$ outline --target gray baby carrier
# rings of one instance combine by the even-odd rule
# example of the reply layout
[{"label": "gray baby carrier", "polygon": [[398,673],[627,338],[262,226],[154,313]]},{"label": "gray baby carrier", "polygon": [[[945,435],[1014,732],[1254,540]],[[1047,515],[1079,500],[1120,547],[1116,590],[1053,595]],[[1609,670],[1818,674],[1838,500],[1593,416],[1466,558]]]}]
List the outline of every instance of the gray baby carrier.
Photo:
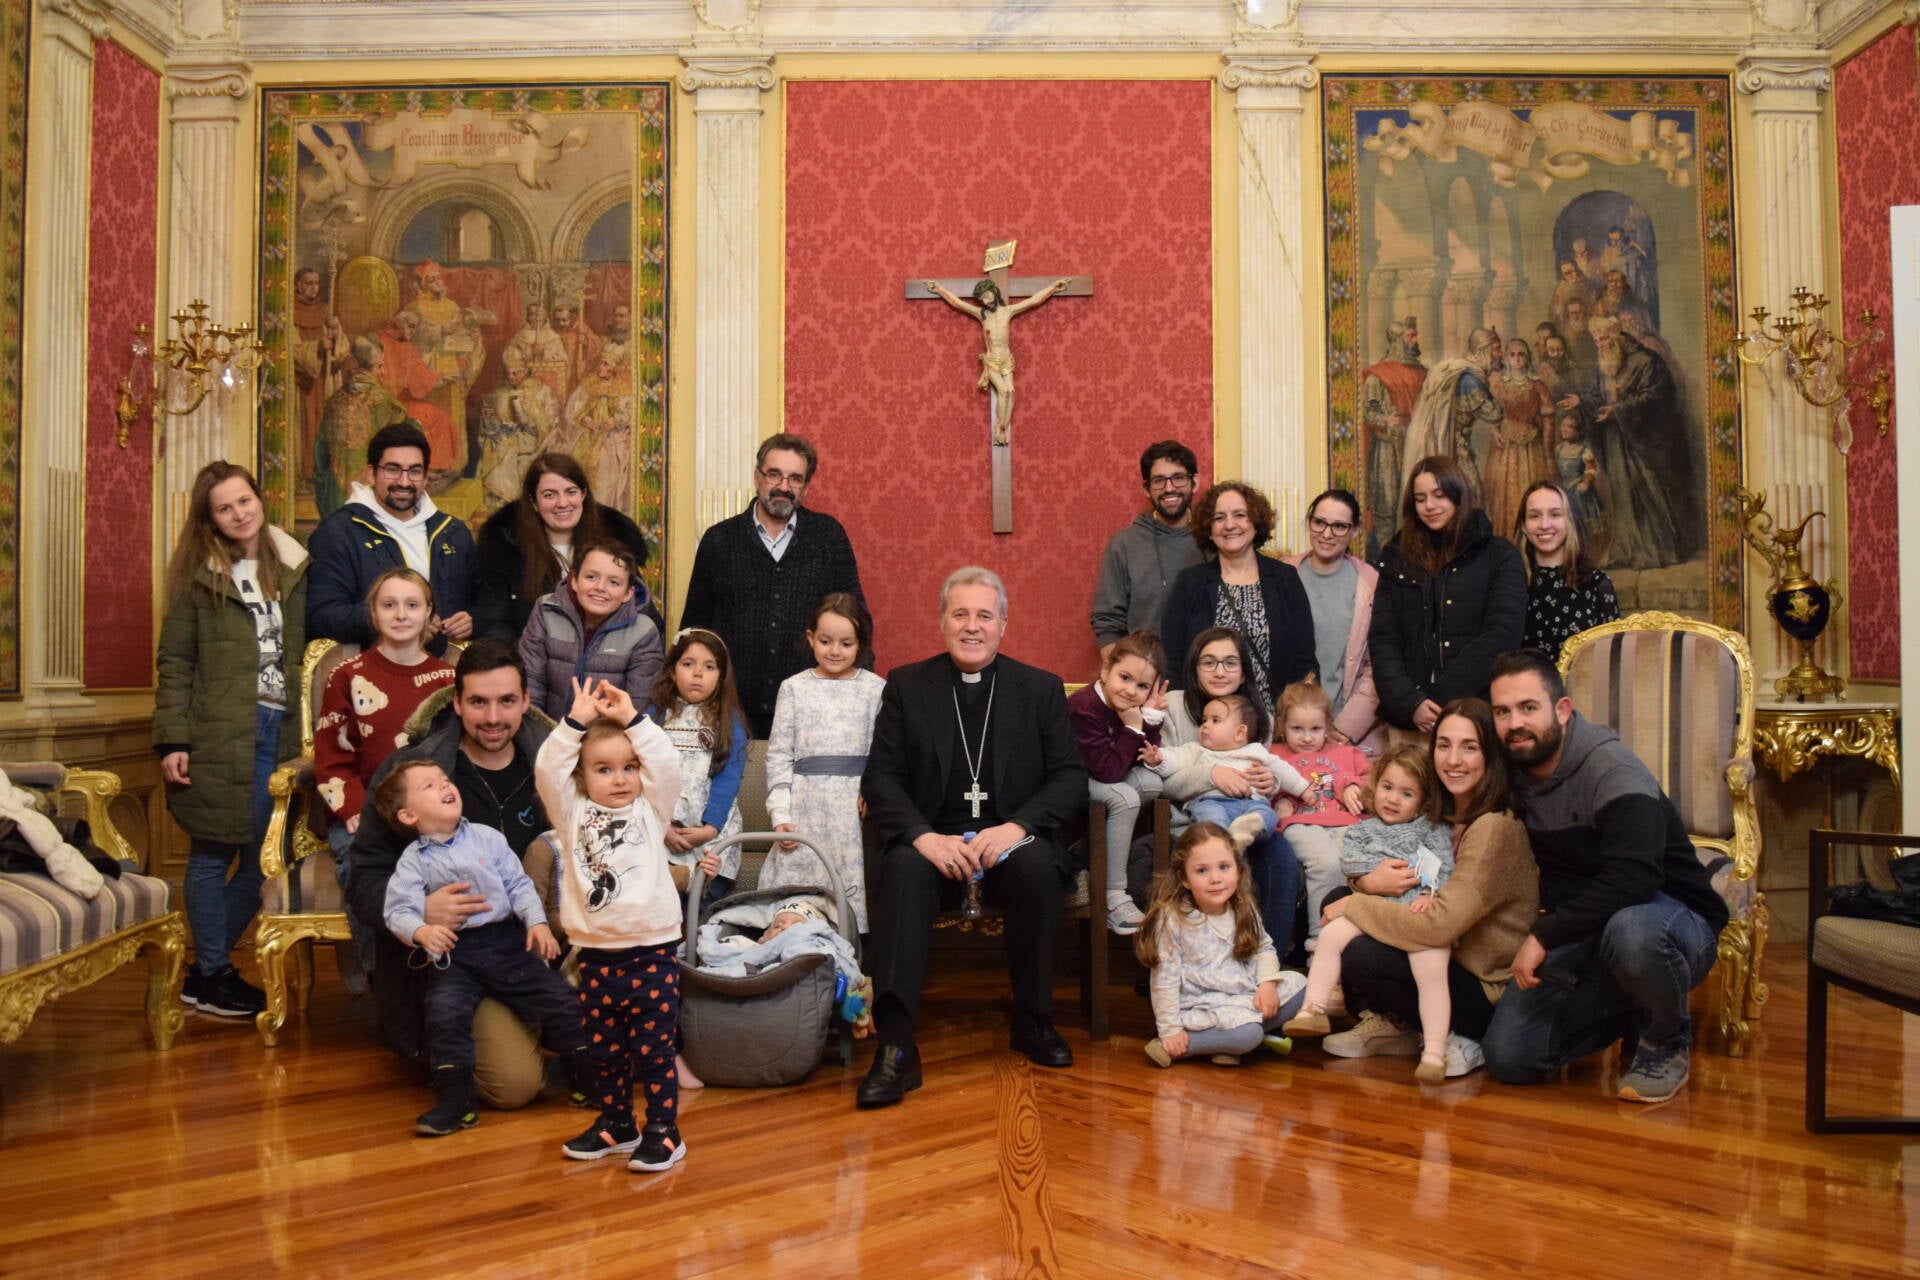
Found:
[{"label": "gray baby carrier", "polygon": [[[837,1029],[841,1064],[852,1062],[851,1030],[836,1012],[836,968],[827,954],[801,954],[748,977],[730,977],[702,971],[697,965],[697,943],[706,878],[696,865],[687,886],[687,914],[680,952],[682,1053],[693,1072],[707,1084],[725,1087],[770,1087],[798,1083],[825,1057],[829,1038]],[[860,938],[836,868],[816,844],[797,832],[742,832],[713,842],[706,849],[721,856],[735,845],[759,845],[758,852],[743,853],[735,892],[715,902],[706,914],[743,904],[776,902],[803,893],[818,894],[833,901],[837,930],[860,956]],[[758,885],[769,844],[791,840],[812,852],[826,873],[827,885]]]}]

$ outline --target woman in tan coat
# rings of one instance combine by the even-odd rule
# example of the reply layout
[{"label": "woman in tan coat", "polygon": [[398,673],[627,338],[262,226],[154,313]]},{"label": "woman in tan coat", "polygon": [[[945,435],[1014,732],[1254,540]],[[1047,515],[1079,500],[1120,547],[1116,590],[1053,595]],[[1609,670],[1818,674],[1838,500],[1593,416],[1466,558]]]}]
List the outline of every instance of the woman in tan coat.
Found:
[{"label": "woman in tan coat", "polygon": [[1538,875],[1524,826],[1509,810],[1507,766],[1487,702],[1464,697],[1443,708],[1432,735],[1434,767],[1447,796],[1454,833],[1455,871],[1422,914],[1391,898],[1417,882],[1405,863],[1393,859],[1355,882],[1356,893],[1327,902],[1326,918],[1344,915],[1365,932],[1344,952],[1343,985],[1349,1009],[1362,1015],[1358,1026],[1324,1041],[1327,1052],[1344,1058],[1420,1052],[1417,993],[1406,954],[1412,950],[1452,947],[1449,977],[1454,1012],[1446,1056],[1447,1077],[1465,1075],[1484,1063],[1479,1044],[1497,1001],[1511,980],[1511,962],[1539,912]]}]

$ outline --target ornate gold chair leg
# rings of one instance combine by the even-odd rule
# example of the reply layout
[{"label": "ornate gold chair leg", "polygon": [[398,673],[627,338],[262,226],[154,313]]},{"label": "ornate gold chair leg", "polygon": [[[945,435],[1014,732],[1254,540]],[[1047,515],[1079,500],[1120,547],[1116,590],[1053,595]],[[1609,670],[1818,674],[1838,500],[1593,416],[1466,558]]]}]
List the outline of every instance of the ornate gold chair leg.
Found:
[{"label": "ornate gold chair leg", "polygon": [[146,1010],[151,1038],[156,1051],[169,1051],[185,1020],[180,998],[184,979],[185,931],[183,922],[177,913],[161,920],[145,950],[149,968]]},{"label": "ornate gold chair leg", "polygon": [[317,939],[305,938],[292,949],[290,955],[295,967],[291,1003],[292,1007],[303,1013],[310,1009],[310,1000],[315,978],[314,961],[314,952],[319,943]]},{"label": "ornate gold chair leg", "polygon": [[256,955],[267,1007],[256,1016],[256,1026],[266,1046],[277,1046],[279,1032],[286,1020],[288,1009],[288,987],[286,969],[286,954],[288,940],[274,922],[262,918],[259,924],[256,939]]},{"label": "ornate gold chair leg", "polygon": [[1751,941],[1747,922],[1737,918],[1728,922],[1719,939],[1718,958],[1720,971],[1719,1010],[1720,1028],[1730,1057],[1743,1057],[1749,1025],[1743,1016],[1751,961]]},{"label": "ornate gold chair leg", "polygon": [[1770,931],[1771,914],[1763,895],[1756,895],[1751,917],[1751,949],[1745,997],[1745,1013],[1748,1018],[1758,1020],[1770,993],[1762,977],[1762,959]]}]

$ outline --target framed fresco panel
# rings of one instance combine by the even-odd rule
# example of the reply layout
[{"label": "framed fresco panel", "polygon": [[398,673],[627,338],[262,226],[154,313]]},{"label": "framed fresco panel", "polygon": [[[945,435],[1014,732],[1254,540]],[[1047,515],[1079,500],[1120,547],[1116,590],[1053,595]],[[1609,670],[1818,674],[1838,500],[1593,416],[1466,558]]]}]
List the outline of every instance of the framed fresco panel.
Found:
[{"label": "framed fresco panel", "polygon": [[23,0],[0,0],[0,696],[18,696],[22,691],[20,663],[20,523],[19,494],[21,479],[21,333],[24,304],[25,157],[27,137],[29,5]]},{"label": "framed fresco panel", "polygon": [[261,373],[260,464],[274,520],[303,534],[344,502],[363,473],[366,439],[388,422],[412,417],[430,441],[429,490],[437,506],[476,525],[518,495],[527,461],[546,450],[572,454],[584,465],[597,499],[632,516],[652,544],[645,576],[656,596],[663,585],[670,85],[643,84],[268,89],[264,95],[261,334],[268,356]]},{"label": "framed fresco panel", "polygon": [[1370,554],[1392,536],[1409,470],[1422,456],[1447,452],[1468,470],[1499,534],[1514,536],[1522,492],[1536,479],[1560,479],[1572,492],[1598,562],[1614,580],[1624,610],[1661,608],[1740,625],[1740,542],[1733,493],[1741,472],[1737,391],[1729,83],[1720,77],[1394,77],[1332,74],[1323,79],[1328,292],[1329,453],[1333,480],[1362,496]]}]

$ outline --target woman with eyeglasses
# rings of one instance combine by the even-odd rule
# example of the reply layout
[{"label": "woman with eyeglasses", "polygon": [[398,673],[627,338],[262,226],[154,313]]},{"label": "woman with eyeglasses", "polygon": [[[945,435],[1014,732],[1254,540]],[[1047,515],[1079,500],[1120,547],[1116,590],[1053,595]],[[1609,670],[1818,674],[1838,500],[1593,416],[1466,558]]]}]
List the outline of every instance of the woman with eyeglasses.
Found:
[{"label": "woman with eyeglasses", "polygon": [[1413,469],[1401,502],[1399,529],[1380,555],[1380,576],[1369,634],[1369,649],[1382,717],[1398,729],[1430,734],[1444,705],[1461,698],[1485,698],[1489,691],[1491,667],[1498,654],[1520,647],[1527,608],[1527,575],[1520,553],[1508,539],[1496,536],[1487,514],[1477,505],[1473,485],[1460,465],[1448,455],[1424,457]]},{"label": "woman with eyeglasses", "polygon": [[[488,517],[478,533],[474,558],[475,634],[515,644],[524,630],[536,599],[554,590],[570,570],[573,548],[604,540],[616,541],[633,553],[637,565],[644,568],[648,555],[647,541],[638,526],[620,511],[597,501],[582,463],[566,453],[544,452],[529,461],[518,498]],[[636,583],[635,605],[663,632],[665,627],[644,584]]]},{"label": "woman with eyeglasses", "polygon": [[[1214,625],[1194,635],[1182,665],[1171,668],[1179,678],[1181,689],[1165,695],[1166,718],[1161,731],[1161,747],[1172,748],[1194,741],[1208,702],[1230,694],[1245,694],[1254,705],[1255,720],[1249,740],[1267,743],[1271,738],[1271,703],[1261,701],[1251,677],[1256,663],[1246,639],[1233,628]],[[1265,832],[1245,852],[1253,872],[1263,923],[1280,957],[1287,955],[1302,883],[1301,867],[1282,839],[1272,832]],[[1161,793],[1177,805],[1213,789],[1234,797],[1273,792],[1276,781],[1271,771],[1255,763],[1243,773],[1233,768],[1198,764],[1164,778]],[[1187,826],[1184,814],[1176,814],[1175,829]]]},{"label": "woman with eyeglasses", "polygon": [[1334,708],[1328,740],[1358,746],[1372,756],[1385,744],[1385,725],[1381,719],[1367,640],[1379,575],[1377,569],[1348,550],[1360,524],[1359,500],[1353,493],[1336,487],[1319,494],[1308,507],[1309,550],[1284,559],[1297,570],[1311,609],[1319,680]]},{"label": "woman with eyeglasses", "polygon": [[1193,507],[1190,525],[1195,542],[1212,557],[1180,573],[1162,611],[1160,631],[1171,671],[1182,672],[1195,637],[1209,627],[1230,627],[1245,638],[1252,660],[1246,693],[1260,705],[1269,724],[1279,690],[1316,672],[1313,612],[1294,566],[1258,553],[1274,533],[1274,510],[1265,495],[1242,481],[1224,481],[1211,487]]}]

